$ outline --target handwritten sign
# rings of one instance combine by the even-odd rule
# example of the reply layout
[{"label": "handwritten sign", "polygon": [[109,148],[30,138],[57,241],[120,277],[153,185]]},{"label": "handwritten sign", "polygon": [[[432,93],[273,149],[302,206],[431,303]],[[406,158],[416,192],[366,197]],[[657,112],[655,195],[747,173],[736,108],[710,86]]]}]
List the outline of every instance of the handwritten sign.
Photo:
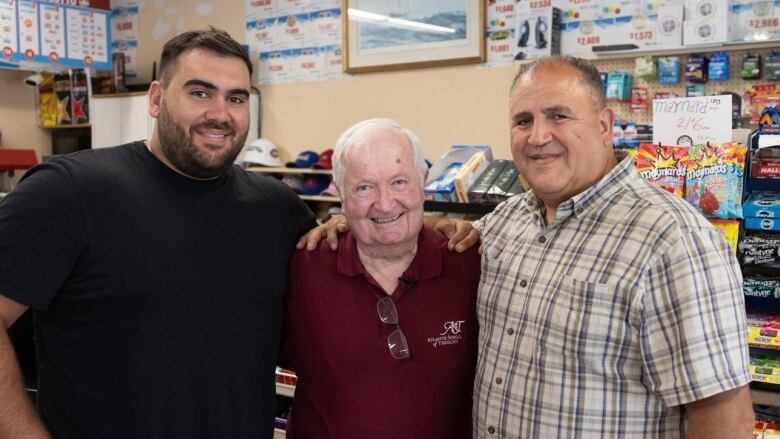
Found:
[{"label": "handwritten sign", "polygon": [[660,143],[674,145],[703,144],[708,142],[715,143],[732,142],[732,95],[719,95],[688,98],[659,99],[653,100],[653,143]]}]

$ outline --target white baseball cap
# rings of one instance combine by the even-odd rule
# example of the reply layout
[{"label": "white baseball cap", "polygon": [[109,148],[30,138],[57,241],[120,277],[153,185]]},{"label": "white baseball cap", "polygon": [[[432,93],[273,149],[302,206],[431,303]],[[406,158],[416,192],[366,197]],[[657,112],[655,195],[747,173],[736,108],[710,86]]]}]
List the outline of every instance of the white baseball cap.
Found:
[{"label": "white baseball cap", "polygon": [[255,164],[265,166],[276,167],[283,165],[279,159],[279,152],[276,146],[270,141],[266,139],[260,138],[251,141],[248,145],[243,155],[243,161],[247,164]]}]

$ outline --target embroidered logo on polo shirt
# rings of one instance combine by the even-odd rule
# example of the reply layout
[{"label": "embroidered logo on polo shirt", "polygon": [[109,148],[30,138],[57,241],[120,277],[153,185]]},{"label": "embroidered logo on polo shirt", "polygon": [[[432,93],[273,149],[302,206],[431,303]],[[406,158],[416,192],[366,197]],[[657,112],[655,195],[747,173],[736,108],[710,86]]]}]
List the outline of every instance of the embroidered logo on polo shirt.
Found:
[{"label": "embroidered logo on polo shirt", "polygon": [[463,320],[451,321],[443,323],[444,332],[435,337],[430,337],[426,340],[435,348],[446,345],[454,345],[460,343],[463,338],[461,334],[462,330],[462,325],[466,321]]}]

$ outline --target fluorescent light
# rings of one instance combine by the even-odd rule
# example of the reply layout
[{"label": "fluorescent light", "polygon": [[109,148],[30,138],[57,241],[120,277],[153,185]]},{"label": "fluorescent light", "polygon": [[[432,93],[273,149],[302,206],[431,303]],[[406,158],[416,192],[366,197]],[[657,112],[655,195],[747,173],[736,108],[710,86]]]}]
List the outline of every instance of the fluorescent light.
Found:
[{"label": "fluorescent light", "polygon": [[349,19],[353,19],[358,21],[378,23],[388,26],[439,33],[456,33],[455,29],[414,21],[391,17],[385,15],[373,13],[357,9],[349,8],[348,13]]}]

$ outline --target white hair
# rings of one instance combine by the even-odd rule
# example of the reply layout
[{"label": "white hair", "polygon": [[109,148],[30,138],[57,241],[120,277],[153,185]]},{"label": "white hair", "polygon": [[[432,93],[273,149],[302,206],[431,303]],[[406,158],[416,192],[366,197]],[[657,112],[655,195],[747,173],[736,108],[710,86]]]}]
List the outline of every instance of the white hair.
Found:
[{"label": "white hair", "polygon": [[350,150],[367,142],[376,131],[383,130],[393,130],[406,136],[412,148],[415,166],[418,172],[421,186],[424,185],[426,173],[428,169],[422,150],[421,142],[417,135],[410,130],[402,127],[397,121],[387,118],[373,118],[358,123],[350,127],[340,136],[335,145],[332,158],[333,172],[333,179],[343,199],[345,194],[343,158]]}]

